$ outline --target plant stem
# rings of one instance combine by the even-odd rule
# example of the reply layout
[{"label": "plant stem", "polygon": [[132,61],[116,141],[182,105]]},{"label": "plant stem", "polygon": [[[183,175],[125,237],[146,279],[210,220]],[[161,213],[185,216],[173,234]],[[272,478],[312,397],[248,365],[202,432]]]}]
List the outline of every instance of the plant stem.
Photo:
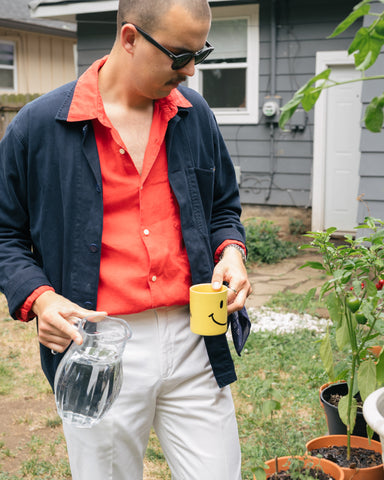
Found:
[{"label": "plant stem", "polygon": [[353,390],[355,377],[356,361],[356,353],[353,353],[352,359],[351,378],[351,384],[348,389],[348,401],[347,434],[347,460],[350,460],[351,450],[351,437],[352,433],[351,428],[351,414],[353,394]]}]

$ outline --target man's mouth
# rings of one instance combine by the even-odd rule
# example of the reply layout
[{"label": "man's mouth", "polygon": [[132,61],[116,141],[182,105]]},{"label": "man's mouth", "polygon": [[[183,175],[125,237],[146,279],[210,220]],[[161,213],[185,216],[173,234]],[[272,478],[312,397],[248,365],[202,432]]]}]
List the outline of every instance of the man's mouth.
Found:
[{"label": "man's mouth", "polygon": [[167,85],[178,85],[183,82],[186,81],[186,77],[182,76],[184,77],[178,77],[167,82]]}]

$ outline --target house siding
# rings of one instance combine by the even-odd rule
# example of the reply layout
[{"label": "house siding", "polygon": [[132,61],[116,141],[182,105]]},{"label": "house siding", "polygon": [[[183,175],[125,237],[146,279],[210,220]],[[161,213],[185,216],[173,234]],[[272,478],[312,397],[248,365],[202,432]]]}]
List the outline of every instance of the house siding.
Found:
[{"label": "house siding", "polygon": [[[241,173],[240,191],[242,203],[250,204],[311,207],[311,177],[313,158],[313,112],[309,112],[305,130],[301,132],[284,132],[267,124],[260,111],[259,125],[222,125],[221,130],[235,165],[240,167]],[[316,51],[346,50],[350,43],[359,25],[354,25],[336,39],[326,39],[336,26],[351,10],[357,1],[352,0],[278,0],[276,11],[277,36],[276,41],[276,95],[282,96],[282,104],[289,100],[297,89],[305,83],[315,74]],[[108,53],[115,39],[115,14],[110,13],[78,15],[78,53],[79,73],[83,72],[94,60]],[[260,29],[259,104],[260,110],[265,96],[270,94],[271,79],[270,74],[271,41],[270,34],[271,0],[260,0]]]},{"label": "house siding", "polygon": [[34,94],[43,94],[55,88],[76,78],[76,69],[74,55],[74,47],[76,43],[76,39],[72,38],[48,35],[0,27],[0,39],[4,41],[10,41],[15,43],[16,49],[16,73],[17,77],[16,91],[8,91],[2,88],[1,93]]},{"label": "house siding", "polygon": [[[370,215],[374,217],[384,219],[384,163],[383,159],[384,151],[384,137],[383,132],[379,133],[373,133],[367,130],[364,125],[362,129],[360,148],[361,153],[360,170],[359,198],[360,198],[358,213],[358,222],[361,223],[366,215]],[[372,99],[383,94],[383,80],[371,80],[373,81],[363,82],[362,89],[362,94],[363,112]],[[382,75],[384,71],[384,52],[381,52],[374,66],[369,69],[366,74],[367,76]],[[377,2],[371,6],[373,11],[382,12],[382,5]],[[364,26],[368,26],[372,21],[372,17],[366,17],[364,20]]]},{"label": "house siding", "polygon": [[[308,112],[306,129],[302,132],[284,132],[277,127],[271,130],[260,111],[259,124],[252,126],[224,126],[222,130],[230,150],[234,163],[241,167],[241,198],[243,203],[288,206],[311,207],[311,199],[313,148],[313,112]],[[346,0],[310,0],[289,0],[277,2],[276,75],[276,95],[282,96],[282,105],[289,100],[297,89],[303,85],[315,74],[316,51],[346,50],[358,26],[353,26],[340,36],[334,39],[326,38],[340,21],[351,11],[356,1]],[[270,32],[271,0],[260,0],[260,67],[259,86],[260,110],[265,96],[270,95],[270,63],[271,49]]]}]

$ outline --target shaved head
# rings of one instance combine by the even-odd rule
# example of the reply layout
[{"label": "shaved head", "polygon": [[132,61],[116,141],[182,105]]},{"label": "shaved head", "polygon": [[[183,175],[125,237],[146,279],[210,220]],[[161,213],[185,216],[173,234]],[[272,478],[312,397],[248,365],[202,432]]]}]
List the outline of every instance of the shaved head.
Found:
[{"label": "shaved head", "polygon": [[211,14],[209,5],[207,0],[120,0],[117,16],[117,29],[119,33],[123,21],[137,24],[146,31],[151,33],[158,29],[161,19],[169,10],[173,5],[178,4],[182,6],[187,11],[196,19],[210,19]]}]

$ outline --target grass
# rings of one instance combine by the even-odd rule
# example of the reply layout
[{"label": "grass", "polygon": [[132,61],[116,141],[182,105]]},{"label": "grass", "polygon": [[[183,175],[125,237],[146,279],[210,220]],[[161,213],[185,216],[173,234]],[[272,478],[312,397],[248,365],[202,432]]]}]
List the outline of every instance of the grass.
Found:
[{"label": "grass", "polygon": [[[291,455],[304,453],[306,440],[326,433],[326,424],[318,399],[318,389],[326,380],[319,358],[316,334],[304,330],[293,334],[278,335],[271,332],[251,334],[241,359],[233,353],[239,380],[231,386],[236,405],[243,462],[243,480],[252,480],[254,469],[276,455]],[[4,319],[0,321],[0,414],[6,408],[9,421],[5,429],[0,418],[0,480],[71,480],[61,422],[56,413],[52,395],[40,368],[34,324],[25,325]],[[145,459],[144,480],[170,480],[171,476],[155,434],[152,432]],[[290,297],[291,308],[300,301],[297,297]],[[274,299],[274,309],[285,295]]]}]

